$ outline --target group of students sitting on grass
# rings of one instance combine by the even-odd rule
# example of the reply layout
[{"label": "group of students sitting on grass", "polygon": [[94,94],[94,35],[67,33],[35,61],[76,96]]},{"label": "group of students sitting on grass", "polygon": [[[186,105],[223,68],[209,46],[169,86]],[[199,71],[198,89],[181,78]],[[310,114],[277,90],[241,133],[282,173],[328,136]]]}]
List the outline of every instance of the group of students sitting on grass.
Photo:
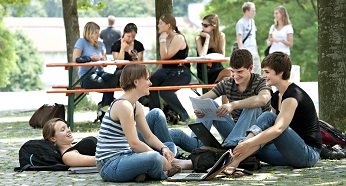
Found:
[{"label": "group of students sitting on grass", "polygon": [[[254,155],[261,161],[276,166],[290,166],[301,168],[314,166],[319,159],[322,144],[322,140],[316,111],[313,101],[305,91],[297,85],[289,81],[292,64],[289,56],[281,52],[275,52],[266,57],[261,64],[263,76],[251,72],[253,67],[251,53],[245,49],[239,49],[232,52],[230,59],[230,69],[233,74],[221,80],[213,89],[197,98],[202,99],[210,98],[214,99],[221,96],[225,96],[228,102],[219,106],[214,102],[217,107],[216,114],[220,117],[224,117],[226,121],[202,120],[204,114],[198,111],[194,112],[197,118],[197,122],[201,122],[208,128],[215,127],[224,141],[223,146],[232,149],[233,160],[228,169],[231,173],[247,157]],[[192,169],[192,161],[179,159],[179,152],[177,146],[188,152],[204,145],[195,139],[194,134],[188,135],[179,129],[169,129],[163,111],[157,108],[151,110],[145,116],[142,105],[138,100],[142,97],[150,95],[149,87],[153,85],[150,77],[150,73],[146,66],[134,63],[124,67],[120,76],[120,85],[125,93],[111,103],[101,123],[96,145],[92,148],[93,154],[84,154],[77,146],[84,148],[84,145],[73,144],[74,139],[66,122],[62,120],[53,121],[43,129],[44,139],[53,142],[60,150],[64,163],[71,166],[96,166],[103,180],[117,182],[155,180],[163,180],[185,169]],[[160,31],[170,27],[163,18],[159,24]],[[272,85],[276,88],[276,92],[272,93]],[[166,41],[170,39],[167,34]],[[95,143],[92,139],[89,143]],[[185,44],[180,48],[184,49]]]}]

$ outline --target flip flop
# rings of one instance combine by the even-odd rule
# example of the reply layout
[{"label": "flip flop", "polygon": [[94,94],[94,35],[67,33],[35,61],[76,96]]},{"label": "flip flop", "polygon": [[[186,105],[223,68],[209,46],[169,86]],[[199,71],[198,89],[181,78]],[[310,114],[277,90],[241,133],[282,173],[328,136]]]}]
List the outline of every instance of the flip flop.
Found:
[{"label": "flip flop", "polygon": [[246,175],[253,175],[253,173],[247,170],[239,168],[230,167],[222,172],[225,174],[231,176],[234,178],[238,178],[242,177]]}]

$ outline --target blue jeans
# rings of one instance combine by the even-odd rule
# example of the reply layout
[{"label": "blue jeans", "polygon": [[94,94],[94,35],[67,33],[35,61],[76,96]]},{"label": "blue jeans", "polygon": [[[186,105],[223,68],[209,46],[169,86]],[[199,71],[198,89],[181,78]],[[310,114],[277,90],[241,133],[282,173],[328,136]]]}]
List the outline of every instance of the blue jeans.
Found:
[{"label": "blue jeans", "polygon": [[147,173],[150,178],[162,180],[163,179],[167,179],[167,175],[163,171],[163,162],[162,155],[155,151],[147,151],[149,152],[135,153],[135,152],[117,155],[110,158],[97,161],[96,164],[99,169],[99,173],[101,177],[104,181],[119,182],[124,182],[133,181],[136,176],[143,173]]},{"label": "blue jeans", "polygon": [[[316,164],[320,157],[319,153],[316,148],[308,146],[300,136],[292,129],[289,127],[270,143],[265,145],[260,149],[256,153],[256,157],[260,160],[269,164],[277,166],[291,166],[295,167],[300,168],[310,167]],[[248,130],[254,133],[255,135],[265,130],[274,125],[277,115],[271,112],[264,112],[255,122],[253,126]]]},{"label": "blue jeans", "polygon": [[[162,110],[157,108],[156,108],[152,110],[146,115],[146,120],[152,133],[174,153],[175,157],[179,155],[177,148],[170,136],[168,130],[168,128],[165,116]],[[138,136],[141,141],[145,142],[144,139],[140,133],[138,131]]]},{"label": "blue jeans", "polygon": [[[160,68],[162,69],[158,69],[150,78],[151,83],[152,81],[152,86],[167,86],[186,85],[190,83],[191,79],[191,75],[189,71],[185,69],[181,68],[174,69]],[[176,90],[169,90],[165,91],[154,91],[150,91],[150,95],[148,97],[149,101],[148,105],[150,109],[157,108],[161,108],[160,100],[159,96],[161,96],[164,101],[176,112],[178,113],[182,121],[185,121],[189,119],[189,115],[180,102],[176,94],[175,95]]]},{"label": "blue jeans", "polygon": [[[112,88],[116,88],[117,84],[118,84],[118,80],[114,74],[103,72],[96,72],[94,73],[88,74],[80,83],[82,88],[89,89],[95,89]],[[101,107],[102,106],[110,105],[110,104],[114,99],[114,92],[104,92],[103,95],[101,103]]]},{"label": "blue jeans", "polygon": [[[163,167],[162,152],[151,151],[149,152],[137,153],[133,152],[125,154],[117,155],[111,158],[105,160],[97,161],[97,163],[102,167],[99,172],[103,180],[106,181],[118,182],[131,181],[138,175],[143,173],[147,173],[150,178],[157,179],[167,179],[167,176],[163,172]],[[162,110],[156,108],[152,110],[146,115],[146,119],[148,123],[149,127],[154,134],[176,155],[178,155],[177,148],[170,138],[168,133],[168,129],[165,116]],[[138,131],[138,136],[141,141],[145,142],[141,134]]]},{"label": "blue jeans", "polygon": [[[262,114],[262,110],[259,106],[258,108],[247,109],[243,109],[241,114],[236,123],[234,121],[230,116],[225,116],[226,121],[208,120],[204,120],[200,118],[196,118],[196,122],[201,122],[210,130],[213,125],[217,130],[224,141],[223,146],[236,146],[239,141],[246,138],[246,132],[248,128],[250,128],[258,116]],[[194,149],[204,145],[203,143],[196,139],[196,135],[192,132],[191,136],[189,136],[179,129],[170,129],[170,135],[174,143],[185,151],[190,152]],[[220,106],[214,101],[212,102],[218,107]]]}]

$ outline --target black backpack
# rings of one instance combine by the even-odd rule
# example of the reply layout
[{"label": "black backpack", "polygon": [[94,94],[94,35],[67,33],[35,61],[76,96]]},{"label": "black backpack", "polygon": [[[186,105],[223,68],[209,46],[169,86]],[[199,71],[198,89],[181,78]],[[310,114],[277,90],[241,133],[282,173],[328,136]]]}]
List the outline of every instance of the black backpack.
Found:
[{"label": "black backpack", "polygon": [[[206,146],[202,146],[202,147],[194,149],[191,153],[190,156],[193,166],[193,171],[199,173],[203,173],[207,172],[208,169],[212,167],[227,149],[220,149]],[[261,167],[260,161],[254,156],[249,156],[249,157],[245,159],[240,163],[238,167],[244,169],[252,171],[260,169]]]},{"label": "black backpack", "polygon": [[42,140],[30,140],[23,144],[19,151],[19,159],[20,167],[14,168],[14,171],[20,171],[18,172],[25,171],[65,171],[69,169],[69,166],[63,164],[62,157],[58,149],[54,145],[54,144],[48,141]]}]

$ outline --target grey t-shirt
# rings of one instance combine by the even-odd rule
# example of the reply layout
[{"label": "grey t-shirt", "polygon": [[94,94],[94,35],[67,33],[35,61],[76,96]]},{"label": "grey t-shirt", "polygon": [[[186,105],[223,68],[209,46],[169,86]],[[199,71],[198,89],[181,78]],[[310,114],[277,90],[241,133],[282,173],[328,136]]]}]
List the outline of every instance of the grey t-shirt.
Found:
[{"label": "grey t-shirt", "polygon": [[257,29],[255,25],[255,23],[254,19],[246,19],[243,17],[237,22],[236,27],[236,35],[241,34],[242,36],[242,40],[244,40],[244,39],[250,31],[251,29],[251,32],[249,36],[243,44],[244,48],[248,50],[252,53],[254,52],[252,51],[257,51],[256,33]]}]

